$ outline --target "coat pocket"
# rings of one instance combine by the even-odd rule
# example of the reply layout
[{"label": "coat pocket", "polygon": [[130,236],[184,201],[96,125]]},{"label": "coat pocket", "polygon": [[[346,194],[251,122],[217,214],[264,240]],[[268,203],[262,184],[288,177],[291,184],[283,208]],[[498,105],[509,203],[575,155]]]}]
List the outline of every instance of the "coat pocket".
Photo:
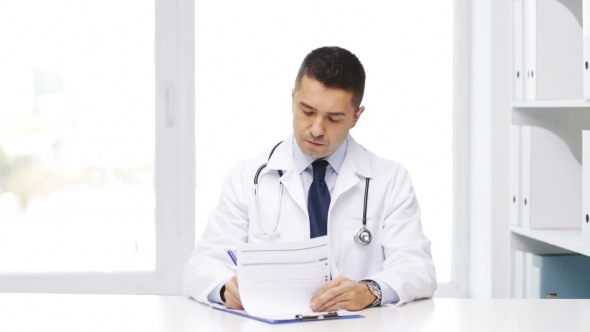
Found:
[{"label": "coat pocket", "polygon": [[376,221],[368,220],[366,227],[371,233],[372,237],[371,241],[367,246],[362,246],[356,243],[355,239],[357,232],[361,229],[363,224],[361,219],[356,219],[352,220],[347,220],[343,222],[341,237],[342,244],[338,262],[336,263],[340,273],[352,280],[359,280],[383,270],[384,257],[381,242],[381,223]]}]

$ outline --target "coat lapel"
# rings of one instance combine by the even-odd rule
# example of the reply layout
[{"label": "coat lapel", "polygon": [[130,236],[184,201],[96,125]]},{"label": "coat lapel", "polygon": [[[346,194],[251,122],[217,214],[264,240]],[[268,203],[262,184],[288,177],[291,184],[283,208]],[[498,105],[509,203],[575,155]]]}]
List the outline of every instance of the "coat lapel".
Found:
[{"label": "coat lapel", "polygon": [[282,170],[284,173],[281,178],[281,182],[291,197],[302,210],[308,218],[308,211],[302,182],[300,174],[298,174],[293,157],[293,150],[292,145],[293,135],[291,135],[283,141],[277,148],[268,163],[266,168],[269,170]]},{"label": "coat lapel", "polygon": [[[337,202],[340,196],[348,190],[355,186],[359,181],[372,177],[369,156],[365,149],[360,145],[349,135],[347,138],[348,145],[346,155],[335,184],[331,197],[330,211]],[[268,162],[266,170],[282,170],[284,173],[280,180],[291,197],[308,217],[308,213],[307,204],[300,174],[298,174],[293,157],[293,135],[289,135],[277,148]]]},{"label": "coat lapel", "polygon": [[346,155],[336,181],[334,189],[332,194],[329,212],[337,202],[340,196],[348,190],[367,178],[371,178],[372,174],[370,166],[369,156],[365,149],[354,140],[350,134],[347,139],[348,145]]}]

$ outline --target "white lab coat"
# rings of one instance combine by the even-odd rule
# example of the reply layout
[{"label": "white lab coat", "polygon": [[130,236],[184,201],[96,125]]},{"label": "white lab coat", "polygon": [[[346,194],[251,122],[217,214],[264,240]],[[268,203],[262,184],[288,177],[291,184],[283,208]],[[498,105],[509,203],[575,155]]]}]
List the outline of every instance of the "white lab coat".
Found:
[{"label": "white lab coat", "polygon": [[[328,236],[334,264],[332,274],[340,274],[352,280],[370,279],[374,278],[386,283],[396,291],[399,297],[398,305],[417,299],[432,296],[437,284],[430,249],[430,240],[424,236],[420,221],[421,212],[407,171],[398,163],[380,158],[360,145],[349,135],[346,154],[331,195],[331,201],[328,214]],[[275,151],[268,161],[270,149],[257,157],[245,160],[234,167],[226,179],[218,206],[212,211],[207,227],[186,265],[184,272],[184,292],[202,303],[208,303],[208,294],[221,283],[231,278],[237,271],[226,251],[243,242],[301,241],[310,237],[308,209],[301,177],[296,170],[291,134]],[[262,235],[256,214],[253,178],[258,168],[268,162],[267,166],[259,175],[260,215],[263,228],[269,233],[274,227],[277,215],[279,184],[278,169],[283,170],[284,174],[280,179],[284,186],[277,235]],[[362,224],[365,181],[366,177],[370,178],[367,213],[367,227],[374,236],[369,246],[361,247],[354,242],[353,237]]]}]

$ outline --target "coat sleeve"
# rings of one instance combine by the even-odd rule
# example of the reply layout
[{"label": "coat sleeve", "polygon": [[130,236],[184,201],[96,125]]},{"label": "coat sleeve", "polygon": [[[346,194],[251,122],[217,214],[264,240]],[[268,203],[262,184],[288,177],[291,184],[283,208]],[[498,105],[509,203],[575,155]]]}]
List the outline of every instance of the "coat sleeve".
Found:
[{"label": "coat sleeve", "polygon": [[423,233],[421,222],[421,212],[407,171],[400,165],[395,175],[385,201],[385,218],[383,226],[382,243],[384,258],[384,270],[366,279],[378,279],[393,288],[399,297],[398,305],[422,298],[432,297],[437,285],[435,270],[431,254],[431,242]]},{"label": "coat sleeve", "polygon": [[247,242],[249,225],[247,197],[243,180],[243,162],[234,167],[224,182],[221,196],[218,204],[214,209],[209,217],[208,224],[202,237],[198,242],[187,263],[184,270],[184,292],[199,302],[210,304],[208,298],[209,293],[222,283],[236,275],[236,268],[227,253],[228,250],[235,250],[239,243]]}]

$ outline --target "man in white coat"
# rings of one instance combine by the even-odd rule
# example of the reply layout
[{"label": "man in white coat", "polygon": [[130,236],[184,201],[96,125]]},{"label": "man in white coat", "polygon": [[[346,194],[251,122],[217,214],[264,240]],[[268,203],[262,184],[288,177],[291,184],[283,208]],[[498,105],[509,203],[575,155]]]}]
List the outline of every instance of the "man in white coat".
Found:
[{"label": "man in white coat", "polygon": [[[365,110],[361,105],[365,82],[364,68],[355,55],[340,47],[322,47],[308,54],[300,67],[292,94],[293,133],[273,150],[269,149],[259,156],[240,162],[227,176],[218,206],[212,212],[206,229],[185,267],[184,292],[201,302],[226,304],[228,308],[242,309],[235,265],[226,252],[245,242],[299,241],[313,237],[327,235],[334,262],[333,279],[320,288],[310,301],[310,306],[314,311],[355,310],[386,304],[400,304],[421,298],[431,297],[436,287],[435,271],[430,250],[430,240],[423,235],[420,209],[407,171],[398,163],[380,158],[357,143],[349,134]],[[366,227],[372,234],[369,244],[359,242],[358,232],[363,226],[363,207],[367,188]],[[258,177],[259,211],[258,217],[253,179],[259,167],[266,163]],[[283,188],[280,216],[277,220],[278,190],[282,182]]]}]

